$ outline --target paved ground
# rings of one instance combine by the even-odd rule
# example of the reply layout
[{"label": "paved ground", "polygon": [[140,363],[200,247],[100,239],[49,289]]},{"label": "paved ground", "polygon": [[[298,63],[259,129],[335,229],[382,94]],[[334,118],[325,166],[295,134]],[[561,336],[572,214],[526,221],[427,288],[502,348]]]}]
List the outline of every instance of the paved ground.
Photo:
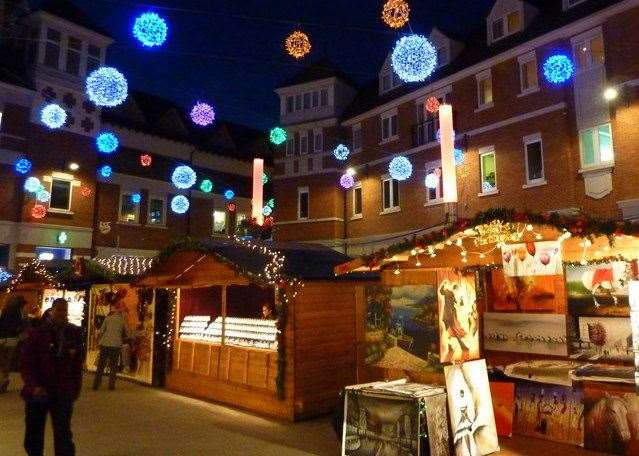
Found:
[{"label": "paved ground", "polygon": [[[86,387],[77,404],[73,424],[79,456],[188,456],[217,455],[303,456],[307,455],[330,456],[339,455],[339,444],[327,418],[295,424],[277,422],[225,407],[179,396],[161,390],[119,381],[117,391],[103,390],[96,392]],[[10,393],[0,396],[0,456],[22,456],[23,404],[17,392],[17,382],[13,383]],[[595,455],[581,449],[533,439],[502,439],[501,443],[503,450],[498,456]],[[47,436],[49,451],[46,455],[53,455],[51,433],[48,429]]]}]

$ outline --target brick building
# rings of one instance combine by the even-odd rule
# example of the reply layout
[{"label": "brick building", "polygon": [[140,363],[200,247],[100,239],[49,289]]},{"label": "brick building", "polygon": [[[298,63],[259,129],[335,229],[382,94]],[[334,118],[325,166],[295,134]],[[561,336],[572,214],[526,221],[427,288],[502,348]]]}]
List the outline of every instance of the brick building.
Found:
[{"label": "brick building", "polygon": [[[21,2],[3,2],[2,32],[4,45],[0,57],[0,267],[14,268],[17,264],[34,257],[64,259],[85,256],[133,255],[148,256],[155,254],[172,240],[188,234],[200,238],[233,233],[240,219],[249,214],[253,155],[266,157],[270,153],[265,133],[221,121],[210,128],[196,129],[181,109],[168,101],[139,92],[131,92],[126,102],[116,109],[98,110],[86,98],[84,91],[86,74],[105,63],[106,52],[114,40],[97,27],[75,6],[65,1],[53,1],[30,13]],[[172,213],[170,199],[179,192],[170,182],[171,173],[178,164],[190,164],[198,174],[197,186],[187,194],[191,203],[189,211],[183,215]],[[32,213],[36,198],[22,188],[27,177],[37,177],[51,196],[44,218],[35,218]],[[62,129],[50,130],[39,119],[42,105],[53,101],[64,108],[68,117]],[[113,154],[101,154],[96,147],[96,135],[103,131],[115,132],[119,140],[119,149]],[[26,157],[33,165],[25,176],[16,172],[15,162]],[[214,184],[211,192],[199,191],[201,179],[209,179]],[[228,190],[234,191],[235,211],[229,211],[229,201],[223,194]],[[107,177],[99,173],[103,165],[111,166],[112,174]]]},{"label": "brick building", "polygon": [[[639,0],[496,0],[478,35],[457,36],[435,27],[428,36],[438,50],[438,68],[424,84],[405,84],[394,74],[388,57],[381,67],[378,80],[360,89],[324,61],[312,67],[276,91],[281,99],[281,123],[288,131],[289,141],[277,151],[275,162],[276,223],[278,240],[319,241],[353,255],[369,252],[445,222],[454,217],[467,217],[491,207],[509,207],[539,211],[582,211],[598,216],[620,219],[639,219],[638,165],[636,158],[639,145],[639,105],[637,98],[639,79],[639,29]],[[463,154],[463,162],[457,167],[458,203],[443,204],[440,188],[428,189],[424,183],[426,175],[439,170],[438,118],[424,111],[424,101],[432,96],[453,105],[456,146]],[[547,82],[541,66],[549,56],[560,53],[572,56],[577,71],[564,85]],[[400,183],[388,175],[388,162],[397,155],[404,155],[412,161],[413,175]],[[350,166],[356,173],[356,185],[347,191],[340,188],[339,178]],[[339,142],[348,145],[352,153],[347,161],[339,162],[331,153]]]}]

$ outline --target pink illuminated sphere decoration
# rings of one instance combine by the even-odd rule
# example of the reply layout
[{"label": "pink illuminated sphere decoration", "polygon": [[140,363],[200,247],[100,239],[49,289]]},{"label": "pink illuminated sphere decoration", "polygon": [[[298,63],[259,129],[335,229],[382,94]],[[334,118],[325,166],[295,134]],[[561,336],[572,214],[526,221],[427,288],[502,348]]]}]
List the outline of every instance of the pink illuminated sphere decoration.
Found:
[{"label": "pink illuminated sphere decoration", "polygon": [[340,179],[340,184],[344,189],[348,189],[354,186],[354,180],[353,176],[348,173],[343,174]]},{"label": "pink illuminated sphere decoration", "polygon": [[190,113],[190,117],[195,124],[201,126],[209,126],[214,122],[215,118],[215,113],[214,108],[210,105],[203,102],[199,102],[195,104]]}]

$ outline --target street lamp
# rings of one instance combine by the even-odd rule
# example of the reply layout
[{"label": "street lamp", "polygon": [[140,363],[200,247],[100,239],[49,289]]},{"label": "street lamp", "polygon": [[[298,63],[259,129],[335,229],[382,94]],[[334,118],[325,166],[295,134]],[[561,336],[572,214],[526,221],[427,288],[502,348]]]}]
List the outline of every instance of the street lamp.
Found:
[{"label": "street lamp", "polygon": [[616,87],[609,87],[604,90],[604,91],[603,95],[606,101],[612,101],[614,100],[618,97],[619,93]]}]

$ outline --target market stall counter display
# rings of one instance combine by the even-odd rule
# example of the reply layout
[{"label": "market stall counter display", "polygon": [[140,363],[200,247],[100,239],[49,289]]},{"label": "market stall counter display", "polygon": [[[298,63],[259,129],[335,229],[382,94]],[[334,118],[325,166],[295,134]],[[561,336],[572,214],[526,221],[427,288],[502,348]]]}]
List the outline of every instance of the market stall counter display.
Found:
[{"label": "market stall counter display", "polygon": [[43,293],[41,311],[42,314],[51,307],[54,300],[60,298],[66,299],[68,303],[68,318],[69,322],[79,327],[82,327],[85,312],[86,300],[85,302],[86,293],[84,290],[74,291],[59,289],[44,289]]}]

